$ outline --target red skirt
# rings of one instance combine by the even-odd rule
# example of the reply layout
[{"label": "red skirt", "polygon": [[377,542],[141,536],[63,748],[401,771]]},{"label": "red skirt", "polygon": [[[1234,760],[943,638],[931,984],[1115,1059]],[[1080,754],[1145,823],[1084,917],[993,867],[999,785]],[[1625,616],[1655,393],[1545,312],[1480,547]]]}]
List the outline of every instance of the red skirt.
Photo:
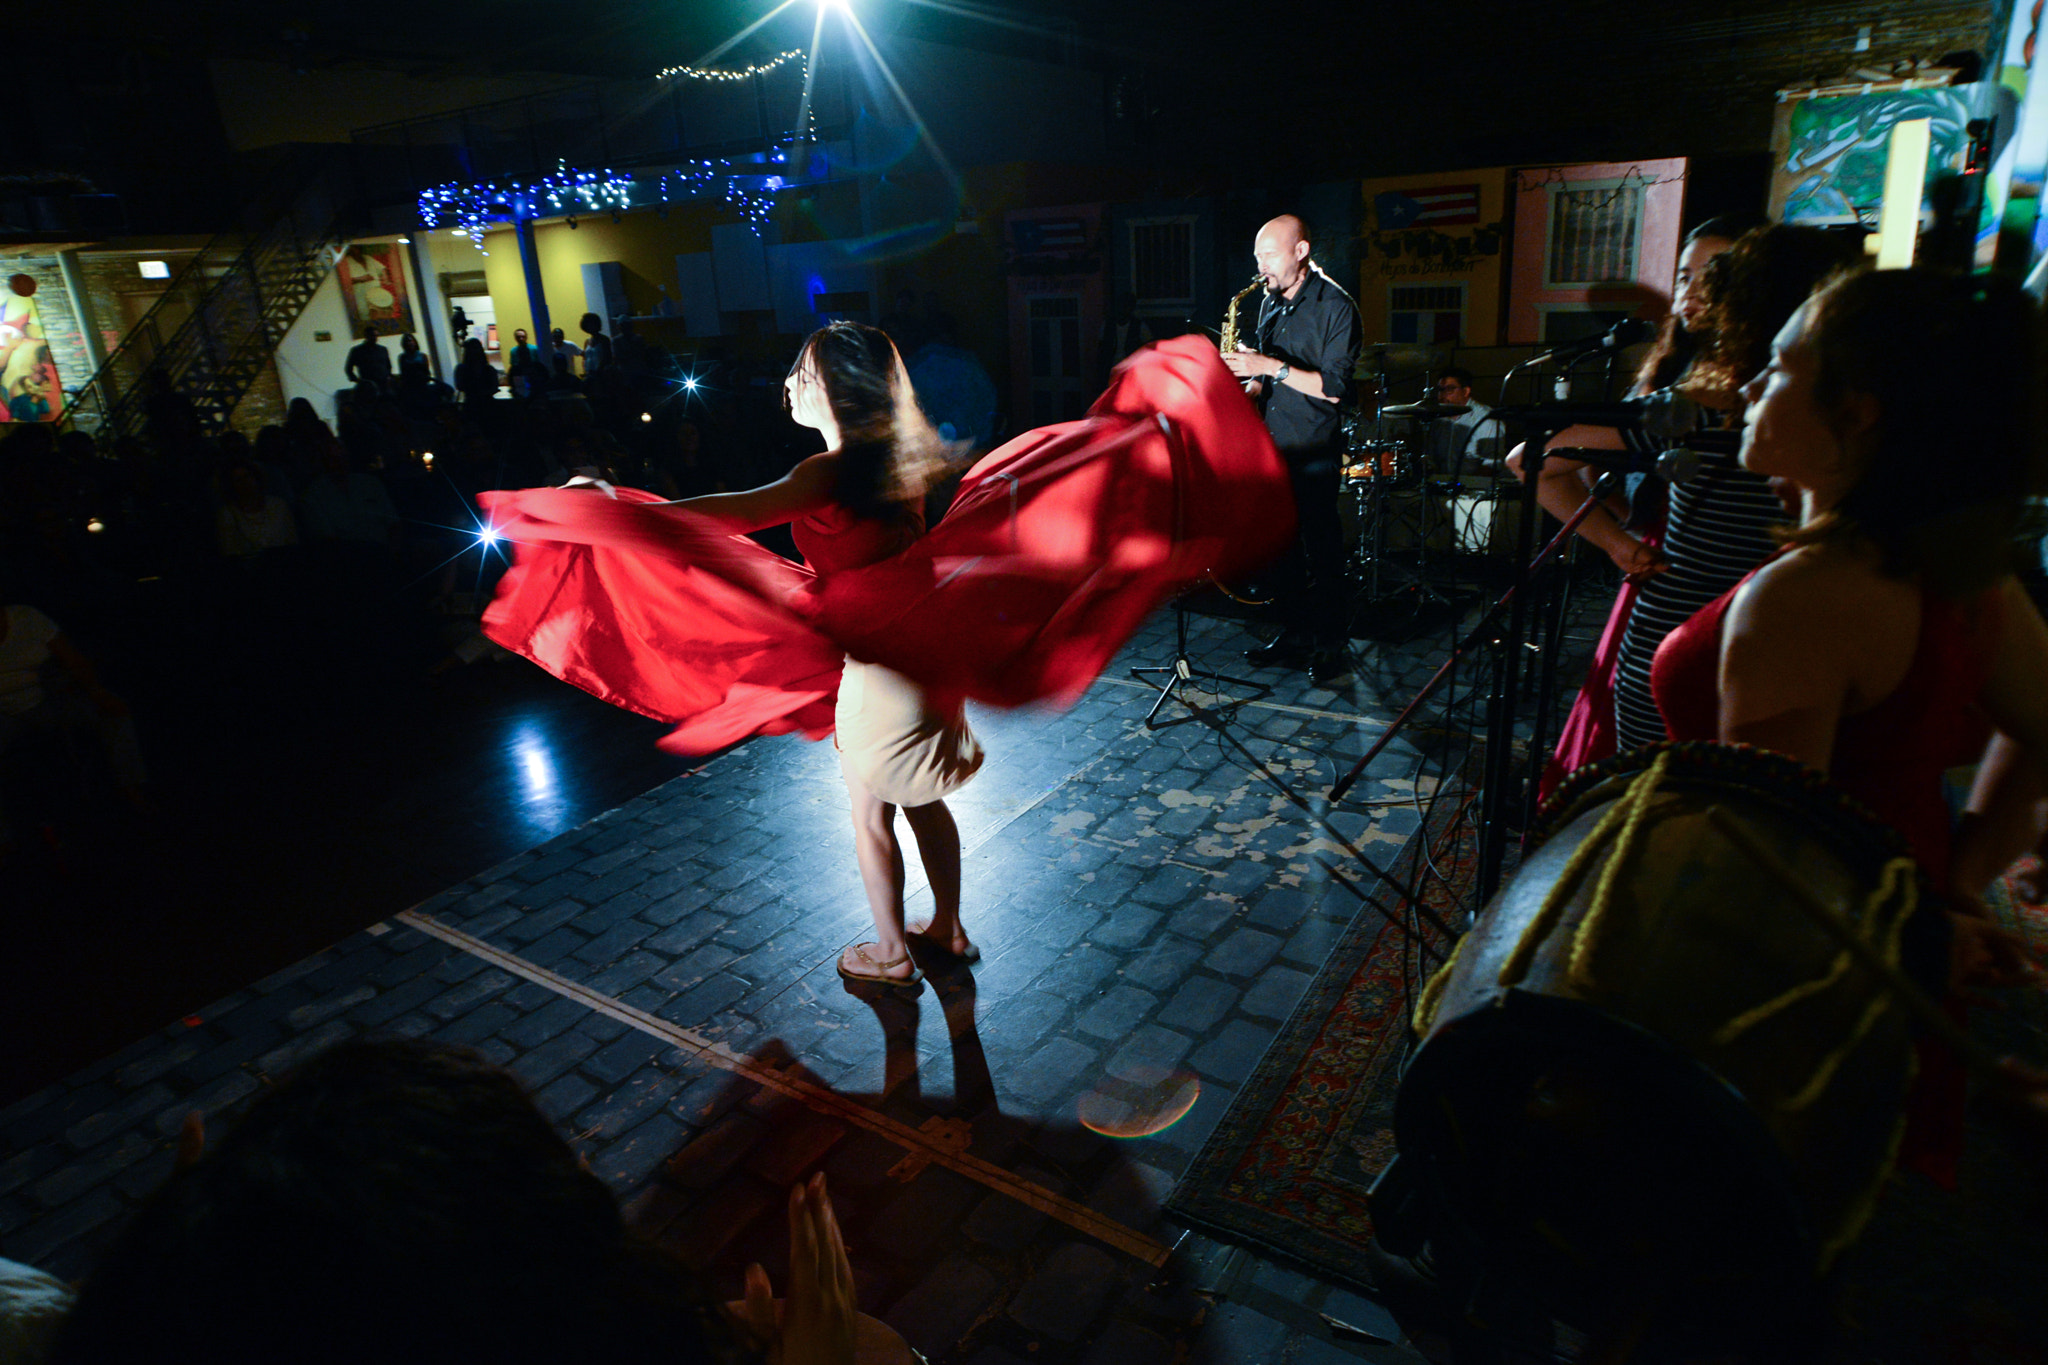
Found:
[{"label": "red skirt", "polygon": [[578,488],[483,493],[478,499],[515,557],[483,622],[490,638],[608,701],[676,725],[661,747],[705,754],[756,733],[829,734],[842,656],[879,664],[915,681],[942,707],[965,699],[1006,706],[1075,700],[1162,602],[1207,577],[1239,578],[1276,558],[1295,530],[1291,485],[1264,425],[1211,344],[1183,337],[1144,349],[1126,361],[1086,418],[1021,434],[971,469],[945,518],[904,552],[875,564],[822,577],[705,518],[628,489],[613,498]]}]

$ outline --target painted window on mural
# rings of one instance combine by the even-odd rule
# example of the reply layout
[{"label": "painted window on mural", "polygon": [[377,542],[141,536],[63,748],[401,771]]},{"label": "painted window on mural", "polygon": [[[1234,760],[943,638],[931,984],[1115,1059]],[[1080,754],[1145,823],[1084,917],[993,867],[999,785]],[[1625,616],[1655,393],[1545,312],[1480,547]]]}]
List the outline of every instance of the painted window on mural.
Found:
[{"label": "painted window on mural", "polygon": [[55,421],[63,411],[63,395],[36,300],[37,280],[25,273],[11,276],[6,289],[0,296],[0,421]]},{"label": "painted window on mural", "polygon": [[1639,185],[1616,182],[1581,182],[1551,188],[1549,234],[1546,255],[1546,285],[1554,287],[1632,280],[1636,277],[1644,191]]},{"label": "painted window on mural", "polygon": [[1462,342],[1465,304],[1465,285],[1460,283],[1444,285],[1393,285],[1389,291],[1389,342],[1427,345]]},{"label": "painted window on mural", "polygon": [[1134,220],[1130,224],[1133,289],[1141,308],[1190,310],[1193,306],[1192,218]]}]

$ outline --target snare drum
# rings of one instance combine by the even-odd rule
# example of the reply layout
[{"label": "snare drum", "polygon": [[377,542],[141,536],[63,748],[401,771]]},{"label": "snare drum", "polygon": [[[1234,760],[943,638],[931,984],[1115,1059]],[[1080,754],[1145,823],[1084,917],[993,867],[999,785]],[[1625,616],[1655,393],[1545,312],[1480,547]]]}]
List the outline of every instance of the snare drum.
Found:
[{"label": "snare drum", "polygon": [[1422,996],[1415,1025],[1424,1038],[1399,1088],[1394,1125],[1400,1157],[1417,1178],[1430,1234],[1465,1261],[1526,1289],[1559,1318],[1595,1332],[1620,1320],[1699,1349],[1806,1315],[1832,1262],[1859,1234],[1891,1166],[1913,1064],[1909,1021],[1873,975],[1854,963],[1716,823],[1730,819],[1757,837],[1883,952],[1895,955],[1924,888],[1901,840],[1815,773],[1762,751],[1687,744],[1658,746],[1575,775],[1544,811],[1549,838],[1515,873]]},{"label": "snare drum", "polygon": [[1368,442],[1352,446],[1344,456],[1343,472],[1346,480],[1354,483],[1383,481],[1406,482],[1415,466],[1413,460],[1405,445],[1393,442]]}]

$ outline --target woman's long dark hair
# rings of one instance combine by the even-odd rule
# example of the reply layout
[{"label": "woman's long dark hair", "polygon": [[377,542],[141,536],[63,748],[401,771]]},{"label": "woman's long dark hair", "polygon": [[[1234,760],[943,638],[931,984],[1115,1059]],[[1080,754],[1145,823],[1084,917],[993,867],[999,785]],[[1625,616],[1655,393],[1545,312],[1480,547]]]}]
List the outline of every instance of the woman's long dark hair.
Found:
[{"label": "woman's long dark hair", "polygon": [[814,332],[800,350],[792,375],[810,356],[841,435],[838,500],[857,515],[883,520],[901,519],[946,470],[947,447],[918,409],[907,374],[888,334],[860,323],[840,320]]},{"label": "woman's long dark hair", "polygon": [[1885,573],[1923,576],[1930,586],[1954,596],[1982,588],[2013,569],[2013,535],[2024,500],[2044,487],[2043,356],[2035,307],[2015,284],[1999,276],[1962,277],[1915,269],[1850,272],[1829,283],[1812,300],[1806,334],[1816,359],[1814,398],[1824,412],[1839,412],[1851,394],[1874,398],[1877,415],[1854,485],[1835,508],[1787,537],[1802,545],[1859,536],[1877,547]]},{"label": "woman's long dark hair", "polygon": [[1827,278],[1861,260],[1861,243],[1856,234],[1811,227],[1775,224],[1748,232],[1708,264],[1701,281],[1707,302],[1701,318],[1711,337],[1693,364],[1691,380],[1702,388],[1732,393],[1768,364],[1772,339],[1805,301]]},{"label": "woman's long dark hair", "polygon": [[[1666,316],[1655,342],[1639,368],[1636,379],[1636,393],[1645,394],[1675,385],[1702,348],[1704,338],[1686,330],[1675,311]],[[1751,231],[1767,225],[1769,221],[1762,213],[1738,212],[1717,215],[1698,224],[1685,236],[1682,247],[1688,247],[1703,239],[1719,239],[1732,243]]]}]

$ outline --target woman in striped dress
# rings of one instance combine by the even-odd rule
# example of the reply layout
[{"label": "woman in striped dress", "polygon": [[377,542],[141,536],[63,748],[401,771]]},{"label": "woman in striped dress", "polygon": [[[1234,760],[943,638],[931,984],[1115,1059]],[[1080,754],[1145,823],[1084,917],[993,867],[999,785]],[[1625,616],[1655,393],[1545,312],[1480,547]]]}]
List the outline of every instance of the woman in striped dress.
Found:
[{"label": "woman in striped dress", "polygon": [[[1684,444],[1702,457],[1696,476],[1672,487],[1666,527],[1654,572],[1644,579],[1621,632],[1613,683],[1616,748],[1621,753],[1667,737],[1649,685],[1649,665],[1665,635],[1730,588],[1776,548],[1771,529],[1788,520],[1788,512],[1767,479],[1744,470],[1737,459],[1739,386],[1767,363],[1771,339],[1819,283],[1858,254],[1854,236],[1812,228],[1772,225],[1751,231],[1706,265],[1700,287],[1706,298],[1700,321],[1712,339],[1671,392],[1699,407],[1699,427],[1680,439],[1627,431],[1621,438],[1629,448],[1648,454]],[[1612,435],[1573,428],[1552,439],[1565,447],[1615,443]]]},{"label": "woman in striped dress", "polygon": [[[1567,772],[1615,754],[1613,683],[1620,641],[1642,583],[1667,567],[1659,551],[1668,500],[1664,479],[1648,474],[1629,477],[1626,496],[1613,496],[1593,506],[1576,533],[1611,559],[1624,579],[1588,664],[1587,674],[1540,781],[1539,796],[1545,799]],[[1638,372],[1631,396],[1646,397],[1681,382],[1696,356],[1712,354],[1704,317],[1707,299],[1703,286],[1706,267],[1747,232],[1768,222],[1761,214],[1722,214],[1699,224],[1686,237],[1678,259],[1671,307],[1657,340]],[[1538,501],[1559,522],[1568,520],[1588,496],[1600,471],[1582,461],[1555,456],[1545,461],[1539,480]],[[1620,449],[1620,434],[1603,428],[1573,428],[1569,445]],[[1520,448],[1507,461],[1517,478],[1521,473]]]}]

